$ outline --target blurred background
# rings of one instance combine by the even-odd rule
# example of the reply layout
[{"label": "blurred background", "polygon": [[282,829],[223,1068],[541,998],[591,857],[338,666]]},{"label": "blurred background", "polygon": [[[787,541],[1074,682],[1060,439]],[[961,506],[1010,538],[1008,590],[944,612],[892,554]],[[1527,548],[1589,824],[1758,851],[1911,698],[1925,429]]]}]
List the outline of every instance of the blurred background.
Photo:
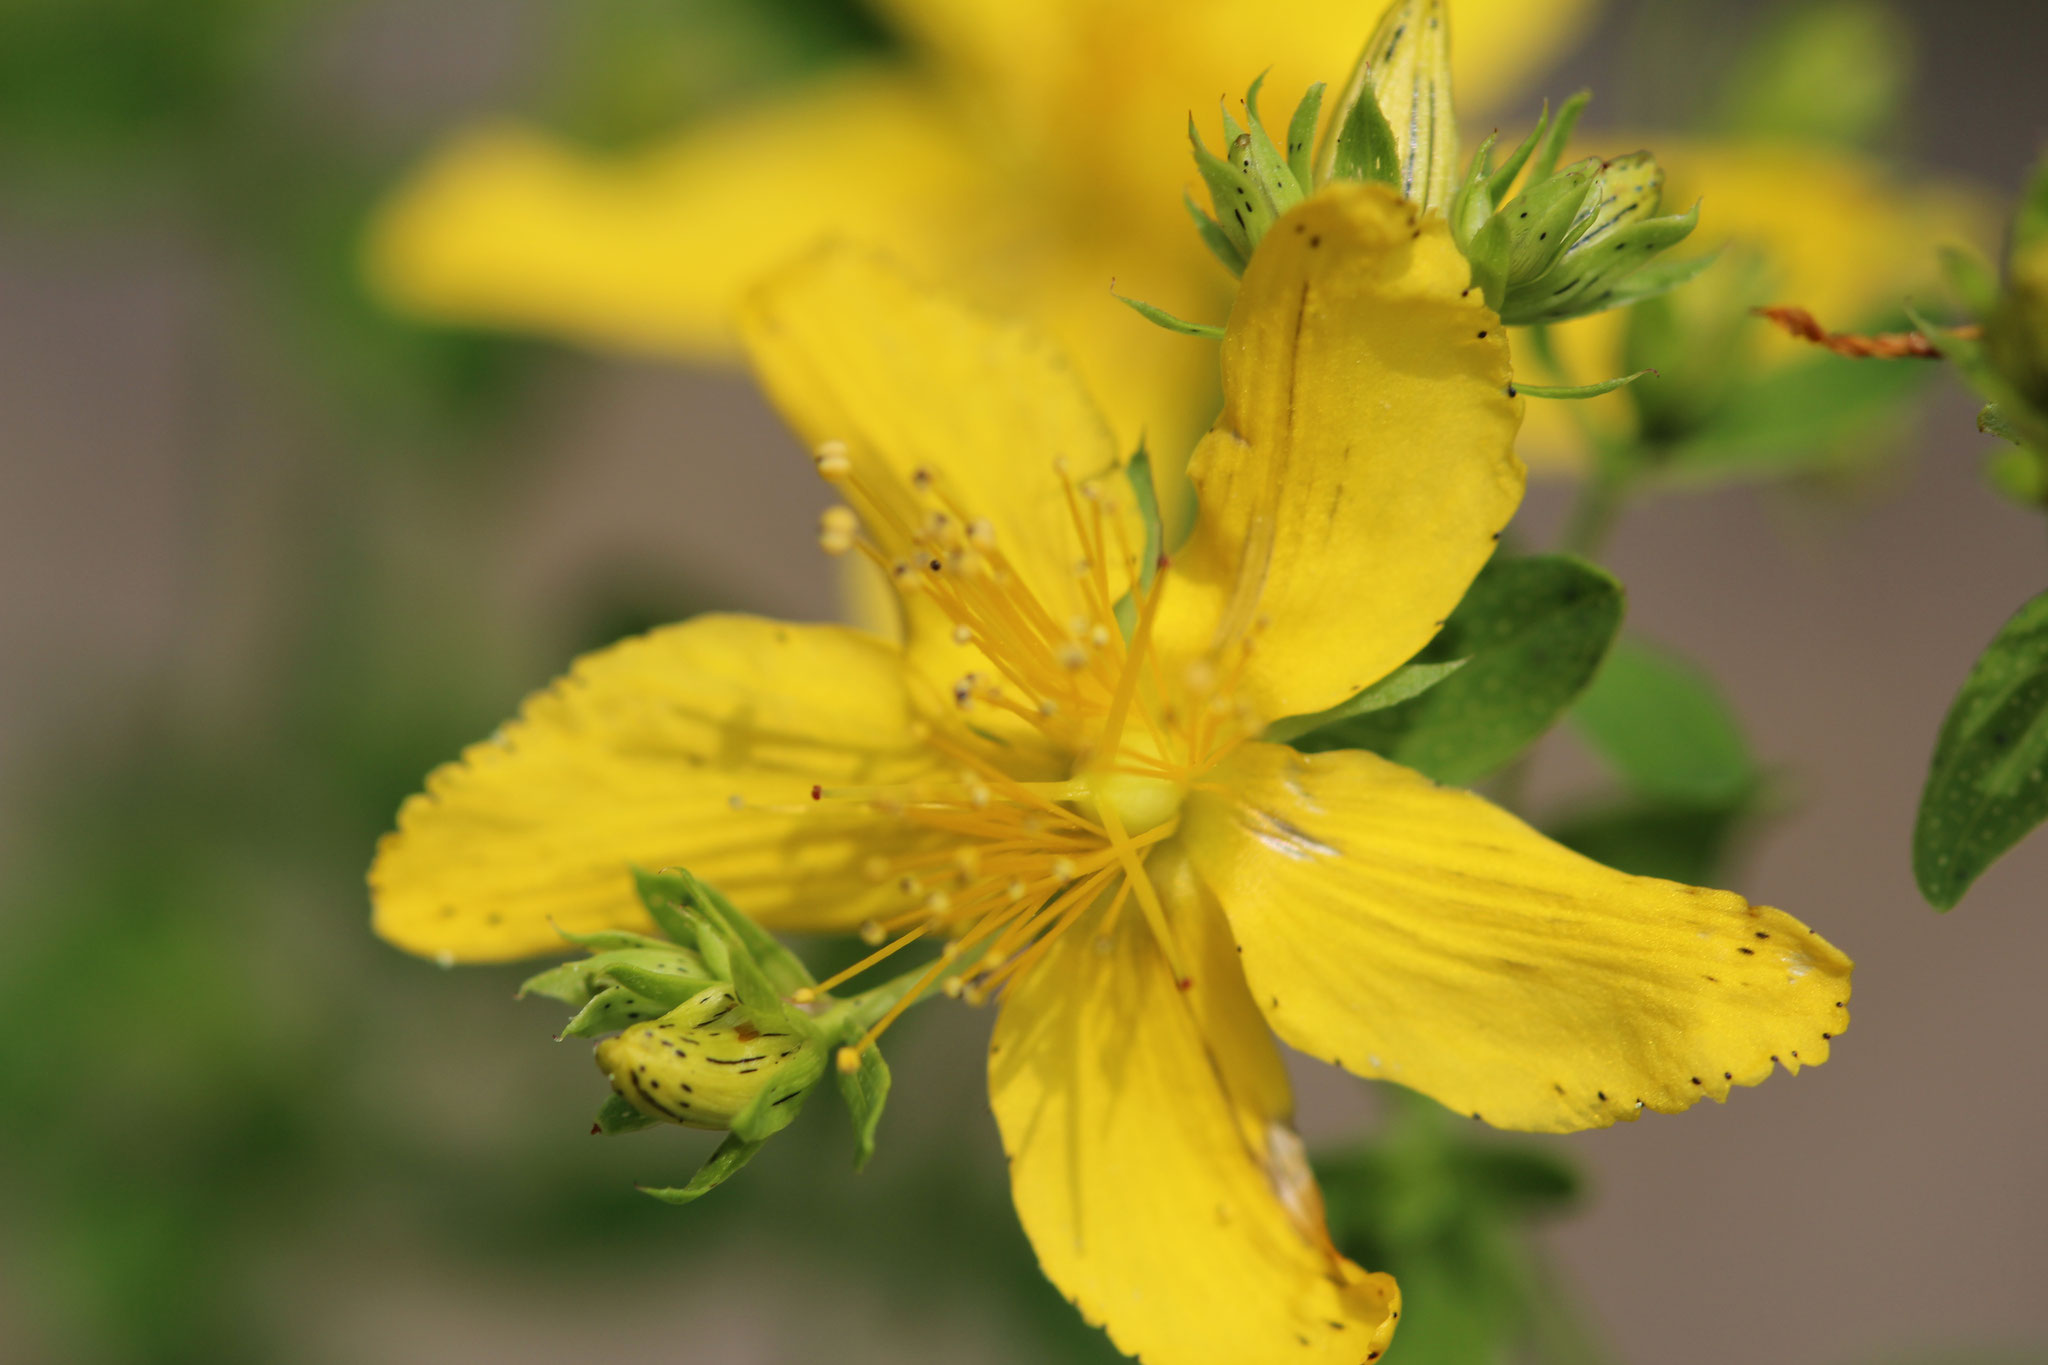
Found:
[{"label": "blurred background", "polygon": [[[743,375],[399,318],[367,294],[358,262],[366,215],[412,163],[472,116],[518,110],[600,146],[623,146],[901,41],[851,0],[4,0],[0,42],[0,1080],[0,1357],[10,1362],[548,1360],[597,1349],[647,1358],[1038,1361],[1112,1358],[1039,1276],[1015,1224],[980,1078],[985,1012],[923,1010],[891,1034],[897,1089],[876,1162],[855,1179],[843,1117],[823,1103],[713,1199],[680,1211],[637,1196],[633,1182],[678,1183],[711,1144],[704,1134],[587,1135],[603,1083],[546,1002],[511,1000],[520,969],[440,971],[371,939],[361,873],[403,795],[585,648],[710,606],[827,618],[836,595],[812,535],[823,493]],[[1919,901],[1908,864],[1913,810],[1937,725],[1976,651],[2048,574],[2043,523],[1987,489],[1971,399],[1932,373],[1923,410],[1851,478],[1754,480],[1659,495],[1628,509],[1608,548],[1638,632],[1684,651],[1714,675],[1774,779],[1775,813],[1746,823],[1721,882],[1801,915],[1858,958],[1855,1026],[1826,1068],[1693,1111],[1556,1142],[1502,1144],[1527,1166],[1493,1205],[1412,1208],[1431,1178],[1401,1164],[1411,1113],[1321,1068],[1299,1068],[1301,1125],[1331,1174],[1333,1215],[1417,1294],[1436,1282],[1473,1324],[1509,1300],[1565,1304],[1545,1357],[1650,1362],[2048,1361],[2047,1064],[2048,840],[2021,846],[1946,918]],[[2032,0],[1874,7],[1884,106],[1855,132],[1904,168],[1934,168],[2004,202],[2048,140],[2048,12]],[[1789,6],[1609,3],[1539,91],[1598,90],[1591,127],[1711,129],[1748,44]],[[1538,755],[1536,794],[1567,807],[1604,778],[1563,733]],[[1554,540],[1570,493],[1550,485],[1531,497],[1525,540]],[[1528,1334],[1505,1328],[1444,1359],[1500,1359]]]}]

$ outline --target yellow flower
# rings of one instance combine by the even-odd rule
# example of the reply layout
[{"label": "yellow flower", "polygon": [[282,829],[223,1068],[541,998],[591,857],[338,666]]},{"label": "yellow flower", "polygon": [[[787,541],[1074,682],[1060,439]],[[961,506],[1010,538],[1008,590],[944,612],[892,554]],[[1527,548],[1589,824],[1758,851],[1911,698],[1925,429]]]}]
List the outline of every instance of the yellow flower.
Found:
[{"label": "yellow flower", "polygon": [[[532,127],[500,122],[464,131],[431,158],[385,209],[369,246],[372,277],[401,308],[446,320],[533,329],[586,341],[707,359],[730,352],[733,309],[754,280],[827,234],[883,248],[942,279],[965,282],[979,304],[1032,320],[1073,354],[1092,386],[1115,401],[1110,415],[1126,449],[1147,433],[1156,449],[1184,452],[1213,412],[1214,365],[1206,345],[1158,333],[1115,302],[1109,287],[1203,321],[1227,309],[1231,280],[1198,244],[1180,200],[1194,181],[1185,138],[1186,118],[1269,67],[1268,106],[1286,111],[1311,80],[1340,81],[1376,20],[1378,5],[1352,0],[1307,0],[1251,11],[1234,0],[891,0],[881,6],[911,51],[910,59],[841,70],[779,98],[708,121],[632,156],[597,156]],[[1593,0],[1454,0],[1456,82],[1470,109],[1489,106],[1566,48]]]},{"label": "yellow flower", "polygon": [[[1837,147],[1769,140],[1688,143],[1659,136],[1653,142],[1667,174],[1664,202],[1675,207],[1702,201],[1702,225],[1680,255],[1721,250],[1723,258],[1670,299],[1690,354],[1624,355],[1627,314],[1605,314],[1564,324],[1552,333],[1567,378],[1546,373],[1527,356],[1517,356],[1529,382],[1590,382],[1625,373],[1637,362],[1661,367],[1663,377],[1640,381],[1647,385],[1697,385],[1716,390],[1703,401],[1737,400],[1759,380],[1799,368],[1839,365],[1748,314],[1752,307],[1789,303],[1806,307],[1830,326],[1853,331],[1896,314],[1902,298],[1937,283],[1935,247],[1945,242],[1984,242],[1991,235],[1988,208],[1980,198],[1950,184],[1905,181],[1876,163]],[[1637,395],[1617,393],[1581,402],[1537,404],[1520,449],[1538,472],[1579,470],[1587,460],[1587,427],[1618,439],[1634,436],[1633,403]],[[1702,368],[1726,371],[1713,379]]]},{"label": "yellow flower", "polygon": [[1250,264],[1223,343],[1224,412],[1191,461],[1201,514],[1186,547],[1148,567],[1110,429],[1051,353],[845,249],[816,254],[751,297],[743,323],[760,374],[848,504],[826,515],[821,540],[888,568],[904,605],[903,644],[839,627],[708,616],[594,654],[406,804],[372,871],[378,932],[418,954],[487,961],[550,950],[562,929],[641,925],[627,864],[686,864],[774,928],[864,928],[882,958],[923,935],[953,944],[930,971],[975,1001],[1003,992],[989,1079],[1021,1218],[1048,1276],[1124,1350],[1152,1362],[1374,1360],[1399,1317],[1398,1290],[1333,1249],[1290,1116],[1288,1083],[1271,1035],[1362,1076],[1394,1080],[1502,1127],[1563,1132],[1669,1110],[1824,1059],[1846,1020],[1849,961],[1791,917],[1731,894],[1623,875],[1569,852],[1488,803],[1361,751],[1305,755],[1259,738],[1271,720],[1328,708],[1391,672],[1429,640],[1493,550],[1523,491],[1506,344],[1445,227],[1379,184],[1342,184],[1309,199],[1274,226]]}]

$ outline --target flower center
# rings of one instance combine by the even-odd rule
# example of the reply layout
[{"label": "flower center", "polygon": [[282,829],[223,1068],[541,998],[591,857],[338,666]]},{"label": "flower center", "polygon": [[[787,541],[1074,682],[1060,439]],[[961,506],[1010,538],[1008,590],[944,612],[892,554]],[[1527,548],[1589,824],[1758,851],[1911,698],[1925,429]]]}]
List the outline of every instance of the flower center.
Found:
[{"label": "flower center", "polygon": [[[817,452],[818,470],[850,503],[825,514],[820,543],[834,555],[857,549],[888,574],[921,632],[938,618],[973,667],[925,705],[924,742],[952,773],[890,788],[813,788],[819,802],[856,802],[897,823],[914,852],[870,857],[872,915],[862,932],[878,951],[817,988],[830,991],[922,937],[937,936],[948,946],[904,1004],[933,984],[977,1002],[1040,962],[1056,940],[1084,921],[1092,935],[1108,936],[1128,909],[1141,917],[1182,980],[1184,959],[1145,868],[1152,849],[1174,834],[1189,785],[1243,734],[1215,660],[1176,678],[1151,647],[1152,628],[1171,568],[1161,556],[1148,580],[1112,493],[1078,485],[1055,463],[1067,515],[1059,537],[1074,548],[1069,581],[1049,581],[1041,546],[1034,580],[1008,558],[995,528],[933,471],[918,469],[906,480],[829,442]],[[844,1067],[896,1017],[892,1012],[839,1060]]]}]

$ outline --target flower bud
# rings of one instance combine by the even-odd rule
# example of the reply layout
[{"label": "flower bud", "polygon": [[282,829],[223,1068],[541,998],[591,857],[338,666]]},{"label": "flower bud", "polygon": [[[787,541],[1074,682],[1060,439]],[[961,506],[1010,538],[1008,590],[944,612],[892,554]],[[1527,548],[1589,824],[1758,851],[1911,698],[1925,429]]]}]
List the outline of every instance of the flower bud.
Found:
[{"label": "flower bud", "polygon": [[659,1019],[635,1025],[596,1045],[596,1061],[618,1095],[649,1117],[707,1130],[744,1129],[751,1140],[763,1137],[785,1125],[800,1106],[803,1098],[825,1073],[828,1049],[793,1011],[776,1018],[762,1018],[742,1004],[733,989],[722,984],[704,989]]},{"label": "flower bud", "polygon": [[1338,179],[1381,179],[1391,181],[1405,197],[1426,208],[1447,209],[1457,180],[1458,143],[1449,60],[1449,28],[1443,0],[1395,0],[1362,51],[1333,112],[1316,159],[1316,186]]}]

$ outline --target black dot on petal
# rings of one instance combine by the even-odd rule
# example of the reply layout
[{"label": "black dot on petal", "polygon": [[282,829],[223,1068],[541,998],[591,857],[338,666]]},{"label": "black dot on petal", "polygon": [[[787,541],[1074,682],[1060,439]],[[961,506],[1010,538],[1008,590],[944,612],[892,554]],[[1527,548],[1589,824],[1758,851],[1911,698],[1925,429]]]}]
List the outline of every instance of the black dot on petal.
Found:
[{"label": "black dot on petal", "polygon": [[1702,1085],[1701,1079],[1695,1076],[1691,1078],[1691,1082],[1694,1086],[1698,1086]]},{"label": "black dot on petal", "polygon": [[1488,331],[1482,330],[1477,333],[1478,338],[1483,339],[1488,335]]},{"label": "black dot on petal", "polygon": [[1724,1072],[1724,1079],[1728,1080],[1732,1080],[1732,1072]]}]

